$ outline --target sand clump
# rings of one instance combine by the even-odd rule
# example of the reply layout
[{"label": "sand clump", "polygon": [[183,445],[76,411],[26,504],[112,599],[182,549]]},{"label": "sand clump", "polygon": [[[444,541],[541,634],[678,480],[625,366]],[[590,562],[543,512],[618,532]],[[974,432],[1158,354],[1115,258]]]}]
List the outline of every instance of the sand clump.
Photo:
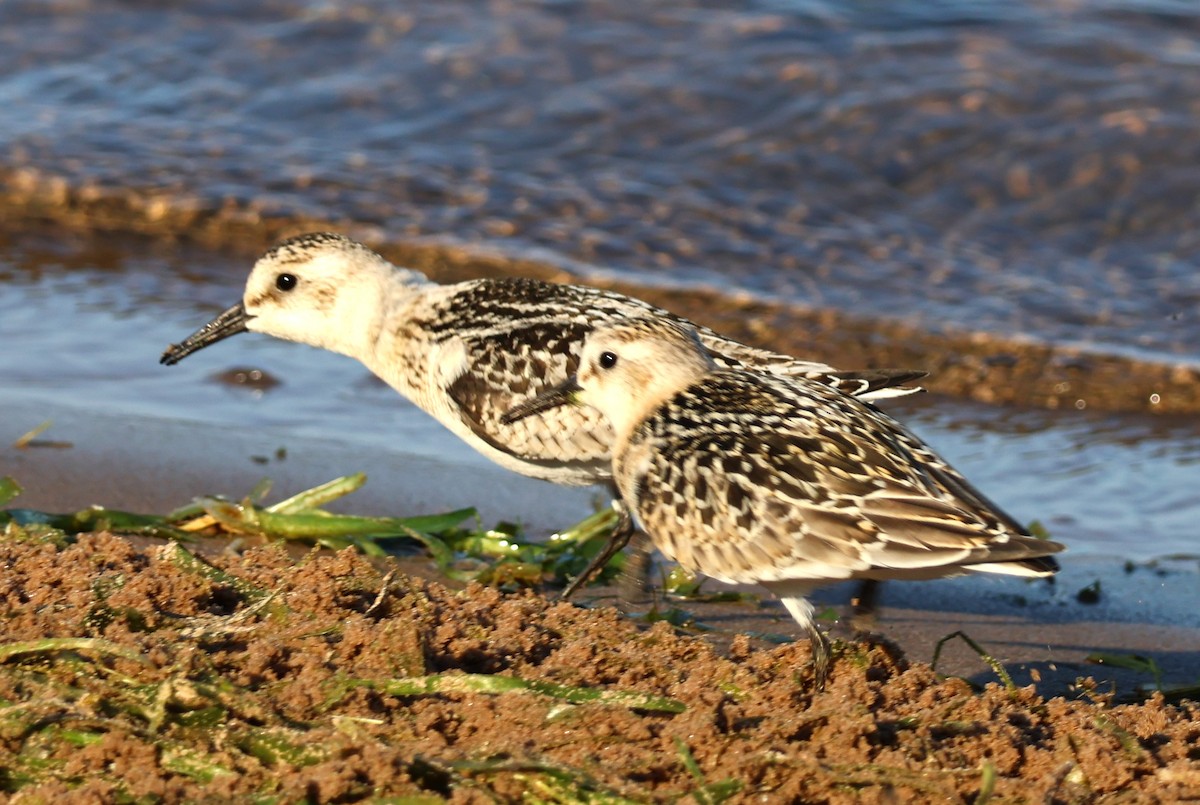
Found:
[{"label": "sand clump", "polygon": [[[0,630],[0,789],[13,801],[215,801],[261,797],[268,801],[348,802],[406,795],[458,802],[520,801],[529,794],[550,801],[581,801],[605,796],[639,801],[818,802],[990,802],[1175,802],[1200,798],[1200,707],[1194,703],[1113,705],[1102,697],[1043,699],[1034,688],[974,690],[963,680],[943,678],[885,645],[845,644],[836,658],[826,691],[814,691],[806,643],[763,648],[741,635],[721,654],[702,638],[681,635],[665,623],[638,625],[610,609],[585,610],[528,592],[509,594],[475,584],[460,591],[393,571],[350,551],[292,556],[274,545],[214,556],[202,565],[174,546],[140,544],[107,533],[85,534],[66,545],[11,529],[0,545]],[[682,713],[604,703],[572,704],[558,696],[533,692],[396,694],[385,689],[389,680],[466,674],[513,676],[531,683],[638,693],[679,701]],[[85,638],[83,643],[38,648],[43,638]]]}]

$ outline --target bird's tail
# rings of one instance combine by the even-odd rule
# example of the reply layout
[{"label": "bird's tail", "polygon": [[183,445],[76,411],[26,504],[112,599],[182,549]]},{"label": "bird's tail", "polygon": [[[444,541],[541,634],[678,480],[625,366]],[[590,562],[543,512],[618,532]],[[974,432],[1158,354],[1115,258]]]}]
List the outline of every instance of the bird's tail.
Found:
[{"label": "bird's tail", "polygon": [[1060,568],[1058,562],[1052,557],[1046,556],[1012,561],[998,562],[990,562],[968,565],[963,568],[972,572],[983,572],[1028,577],[1047,577],[1057,573]]}]

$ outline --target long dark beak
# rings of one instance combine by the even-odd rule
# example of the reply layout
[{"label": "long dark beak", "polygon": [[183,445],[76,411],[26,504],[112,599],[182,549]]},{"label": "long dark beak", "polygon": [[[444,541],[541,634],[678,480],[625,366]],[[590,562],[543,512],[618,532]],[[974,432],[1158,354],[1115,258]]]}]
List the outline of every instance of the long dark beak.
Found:
[{"label": "long dark beak", "polygon": [[239,302],[222,313],[178,344],[171,344],[159,359],[162,365],[174,365],[187,356],[209,345],[247,330],[247,323],[252,317],[247,315],[243,303]]},{"label": "long dark beak", "polygon": [[577,395],[582,390],[573,374],[568,380],[558,386],[552,388],[535,397],[508,410],[500,419],[501,423],[507,425],[530,416],[562,405],[575,404]]}]

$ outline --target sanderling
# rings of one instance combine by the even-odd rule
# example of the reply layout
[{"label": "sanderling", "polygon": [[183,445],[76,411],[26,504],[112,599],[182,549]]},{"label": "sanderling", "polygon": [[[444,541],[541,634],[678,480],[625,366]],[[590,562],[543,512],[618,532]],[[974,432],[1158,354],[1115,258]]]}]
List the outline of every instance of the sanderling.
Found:
[{"label": "sanderling", "polygon": [[[314,233],[287,239],[264,254],[253,266],[242,300],[163,354],[160,362],[170,365],[217,341],[248,330],[328,349],[354,358],[489,459],[518,473],[567,485],[610,483],[612,429],[594,408],[560,409],[512,425],[500,420],[510,407],[566,380],[576,370],[583,339],[597,325],[645,316],[683,321],[668,312],[628,296],[587,287],[521,279],[483,279],[439,286],[417,271],[397,267],[363,245],[338,234]],[[697,327],[700,339],[718,364],[810,378],[843,392],[869,398],[897,396],[920,390],[903,384],[925,375],[915,371],[843,371],[738,343]],[[567,596],[628,539],[633,530],[625,516],[606,549],[563,594]]]},{"label": "sanderling", "polygon": [[726,369],[711,357],[695,330],[680,322],[657,318],[601,326],[585,339],[578,376],[507,413],[509,422],[582,400],[602,412],[615,431],[613,475],[621,497],[660,551],[685,567],[729,583],[759,583],[775,594],[812,640],[817,679],[823,685],[829,659],[827,640],[814,622],[808,595],[824,583],[848,579],[929,579],[977,571],[1036,577],[1052,575],[1059,567],[1050,556],[1064,546],[1034,537],[988,500],[914,435],[873,407],[802,376],[784,377],[760,371]]}]

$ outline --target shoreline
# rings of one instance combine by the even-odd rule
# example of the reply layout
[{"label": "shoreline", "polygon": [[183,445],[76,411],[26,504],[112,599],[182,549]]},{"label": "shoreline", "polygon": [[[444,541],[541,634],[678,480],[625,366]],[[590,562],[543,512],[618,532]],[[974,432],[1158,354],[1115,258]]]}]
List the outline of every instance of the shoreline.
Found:
[{"label": "shoreline", "polygon": [[364,241],[397,264],[417,269],[442,283],[487,276],[525,276],[560,282],[582,282],[641,297],[741,341],[841,366],[912,367],[931,373],[925,385],[931,392],[988,403],[1057,409],[1074,408],[1170,416],[1200,413],[1200,366],[1187,362],[1139,361],[1127,356],[1075,346],[1052,346],[995,333],[926,325],[901,318],[864,318],[840,310],[731,297],[706,288],[667,289],[614,280],[595,270],[547,255],[546,262],[505,255],[502,241],[487,248],[418,240],[396,240],[374,223],[270,215],[251,204],[227,203],[209,209],[203,201],[123,188],[73,187],[64,179],[29,169],[0,169],[0,206],[4,211],[4,231],[17,232],[26,227],[65,228],[82,234],[118,234],[190,243],[250,260],[282,237],[307,231],[330,229]]},{"label": "shoreline", "polygon": [[[274,482],[269,499],[276,500],[344,474],[365,471],[370,479],[362,490],[330,507],[346,513],[391,516],[429,514],[470,506],[477,508],[485,527],[504,520],[521,523],[531,537],[540,538],[583,519],[603,497],[598,489],[557,487],[505,471],[468,452],[438,457],[334,441],[200,423],[122,418],[28,401],[9,406],[17,421],[56,420],[45,438],[69,440],[70,449],[0,447],[0,475],[12,475],[26,490],[8,506],[56,512],[76,511],[93,504],[145,513],[165,513],[201,495],[223,494],[236,500],[266,476]],[[1153,658],[1162,670],[1164,684],[1195,684],[1194,669],[1200,666],[1200,615],[1191,603],[1200,580],[1200,556],[1131,564],[1121,557],[1067,553],[1054,584],[982,576],[884,585],[877,630],[901,646],[912,660],[930,661],[937,641],[960,629],[1003,661],[1020,685],[1040,678],[1039,691],[1067,693],[1078,676],[1092,676],[1123,691],[1150,680],[1143,674],[1084,662],[1090,652],[1138,654]],[[747,604],[709,604],[686,601],[659,602],[689,612],[718,646],[740,632],[794,637],[794,623],[764,590],[744,588],[759,598]],[[994,681],[996,676],[963,644],[946,648],[938,671],[979,682]],[[845,615],[854,585],[844,584],[818,590],[813,602]],[[617,603],[613,588],[590,587],[581,592],[576,603],[603,607]],[[1080,603],[1078,592],[1098,582],[1100,593],[1097,603]],[[706,581],[705,591],[727,590],[726,586]],[[414,560],[422,575],[429,575],[426,560]],[[286,447],[286,458],[275,455],[280,446]],[[849,635],[841,624],[834,634]]]}]

